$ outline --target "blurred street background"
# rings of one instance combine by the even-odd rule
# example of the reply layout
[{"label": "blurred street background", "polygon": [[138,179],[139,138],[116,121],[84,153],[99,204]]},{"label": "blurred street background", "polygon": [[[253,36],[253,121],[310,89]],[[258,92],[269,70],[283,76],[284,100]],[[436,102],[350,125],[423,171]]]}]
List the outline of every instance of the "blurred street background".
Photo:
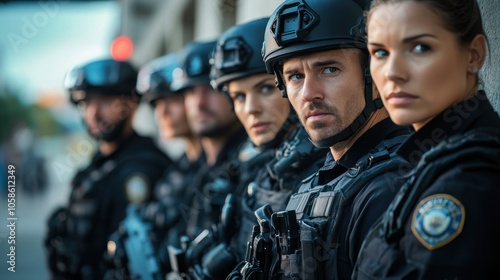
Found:
[{"label": "blurred street background", "polygon": [[[0,0],[0,279],[49,279],[43,247],[47,216],[56,208],[65,204],[68,198],[70,180],[77,170],[88,162],[95,149],[95,143],[86,134],[77,111],[69,102],[62,86],[65,73],[73,66],[96,58],[109,57],[113,54],[119,56],[130,56],[130,60],[137,68],[157,57],[178,50],[193,40],[214,40],[222,31],[235,24],[270,15],[282,0],[161,0],[49,1],[10,1]],[[500,21],[500,0],[479,0],[491,46],[489,58],[481,74],[483,78],[486,90],[496,109],[500,111]],[[15,165],[16,189],[16,273],[8,271],[8,236],[7,175],[8,165]],[[148,106],[142,106],[136,115],[134,125],[139,134],[150,135],[158,139],[151,112]],[[173,142],[157,141],[175,159],[182,151],[181,142]],[[115,39],[123,36],[131,40],[132,45],[116,45]]]}]

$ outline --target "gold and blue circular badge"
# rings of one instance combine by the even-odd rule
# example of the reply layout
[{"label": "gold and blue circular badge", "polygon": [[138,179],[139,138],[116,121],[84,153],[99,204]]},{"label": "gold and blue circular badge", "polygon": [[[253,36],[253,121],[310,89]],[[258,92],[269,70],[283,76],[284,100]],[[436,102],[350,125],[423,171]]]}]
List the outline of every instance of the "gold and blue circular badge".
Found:
[{"label": "gold and blue circular badge", "polygon": [[453,196],[446,194],[437,194],[425,198],[420,201],[414,212],[411,227],[412,232],[422,245],[424,245],[427,249],[432,250],[439,248],[449,243],[459,235],[462,231],[465,219],[465,210],[461,202]]},{"label": "gold and blue circular badge", "polygon": [[149,179],[145,175],[141,174],[133,174],[127,178],[125,184],[126,194],[129,202],[139,205],[145,203],[148,198],[150,194],[150,188]]}]

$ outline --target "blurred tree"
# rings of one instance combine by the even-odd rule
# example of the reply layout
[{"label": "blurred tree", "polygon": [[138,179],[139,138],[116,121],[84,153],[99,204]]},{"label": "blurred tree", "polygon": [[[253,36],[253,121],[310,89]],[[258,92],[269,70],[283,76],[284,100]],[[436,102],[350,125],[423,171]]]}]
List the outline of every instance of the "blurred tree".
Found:
[{"label": "blurred tree", "polygon": [[45,136],[52,135],[58,132],[58,125],[51,112],[46,108],[41,107],[35,104],[28,106],[22,104],[15,94],[8,90],[5,92],[0,93],[0,119],[3,123],[0,127],[0,144],[2,144],[9,140],[13,134],[18,129],[25,126],[33,131],[38,136]]},{"label": "blurred tree", "polygon": [[5,93],[0,93],[0,120],[2,121],[2,125],[0,127],[0,145],[8,141],[19,125],[27,123],[28,117],[26,114],[26,109],[19,100],[14,94],[7,93],[3,92]]},{"label": "blurred tree", "polygon": [[33,129],[36,135],[41,136],[46,136],[53,135],[58,133],[58,125],[52,113],[46,108],[41,107],[37,105],[32,105],[27,108],[28,118],[28,123],[29,127]]}]

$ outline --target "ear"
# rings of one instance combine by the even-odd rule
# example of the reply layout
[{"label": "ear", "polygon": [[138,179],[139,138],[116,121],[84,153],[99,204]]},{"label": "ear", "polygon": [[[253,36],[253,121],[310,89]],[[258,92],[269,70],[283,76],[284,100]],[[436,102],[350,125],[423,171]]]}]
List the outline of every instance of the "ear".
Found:
[{"label": "ear", "polygon": [[481,34],[477,34],[474,38],[469,45],[468,52],[469,52],[468,67],[468,73],[475,75],[482,67],[484,63],[486,55],[486,38]]}]

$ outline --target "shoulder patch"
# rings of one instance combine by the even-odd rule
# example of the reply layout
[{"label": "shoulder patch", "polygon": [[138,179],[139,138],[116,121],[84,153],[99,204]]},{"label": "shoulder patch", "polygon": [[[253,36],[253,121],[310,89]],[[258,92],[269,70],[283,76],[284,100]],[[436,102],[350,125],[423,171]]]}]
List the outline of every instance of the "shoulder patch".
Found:
[{"label": "shoulder patch", "polygon": [[411,227],[412,232],[422,245],[424,245],[427,249],[432,250],[439,248],[449,243],[459,235],[462,231],[465,219],[465,209],[461,202],[453,196],[446,194],[437,194],[425,198],[420,201],[414,212]]},{"label": "shoulder patch", "polygon": [[144,176],[145,175],[139,174],[134,174],[127,178],[125,184],[125,188],[127,197],[130,202],[138,205],[145,202],[149,196],[150,190],[150,186],[149,179]]}]

